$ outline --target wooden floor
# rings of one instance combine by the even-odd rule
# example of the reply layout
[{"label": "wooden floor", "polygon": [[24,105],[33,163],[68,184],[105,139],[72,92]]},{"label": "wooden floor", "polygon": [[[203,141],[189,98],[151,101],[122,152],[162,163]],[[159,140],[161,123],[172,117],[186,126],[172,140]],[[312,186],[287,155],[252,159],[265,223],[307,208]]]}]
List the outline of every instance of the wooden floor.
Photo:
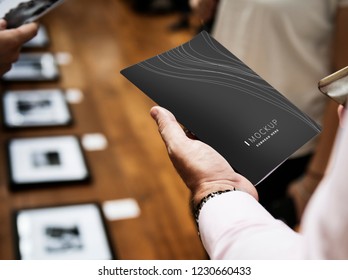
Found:
[{"label": "wooden floor", "polygon": [[[176,14],[156,16],[140,15],[133,12],[126,3],[130,1],[112,0],[69,0],[45,17],[41,22],[47,27],[52,41],[48,50],[54,53],[63,52],[71,53],[73,59],[69,64],[60,66],[61,80],[51,83],[2,85],[3,89],[41,88],[56,87],[81,89],[85,95],[82,103],[71,106],[75,124],[69,128],[11,131],[2,130],[0,138],[0,259],[15,259],[14,244],[15,240],[12,225],[12,214],[17,209],[89,202],[103,202],[109,200],[128,198],[134,198],[140,206],[141,214],[139,218],[115,221],[107,221],[107,228],[110,234],[114,251],[119,259],[207,259],[206,254],[201,244],[188,207],[189,193],[171,165],[155,124],[149,115],[149,110],[154,104],[118,72],[123,68],[176,46],[190,39],[194,33],[190,31],[171,32],[167,27],[179,18]],[[8,187],[7,164],[4,151],[6,140],[16,137],[30,136],[74,134],[79,136],[95,132],[102,133],[107,137],[109,145],[105,151],[86,152],[87,160],[92,172],[93,180],[90,184],[53,187],[17,192],[11,192]]]}]

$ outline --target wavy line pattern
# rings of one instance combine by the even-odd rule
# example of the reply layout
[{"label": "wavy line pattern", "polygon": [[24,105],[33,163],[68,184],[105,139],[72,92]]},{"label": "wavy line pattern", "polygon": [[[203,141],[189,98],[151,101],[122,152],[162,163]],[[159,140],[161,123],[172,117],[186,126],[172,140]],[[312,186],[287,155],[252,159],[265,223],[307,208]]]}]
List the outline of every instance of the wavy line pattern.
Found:
[{"label": "wavy line pattern", "polygon": [[[320,131],[319,127],[306,115],[302,112],[288,100],[241,61],[222,46],[206,32],[202,32],[193,39],[187,43],[155,57],[138,64],[138,66],[148,71],[175,79],[182,79],[196,82],[213,84],[231,89],[231,94],[246,94],[279,108],[299,119],[313,129],[318,132]],[[202,49],[202,44],[207,45]]]}]

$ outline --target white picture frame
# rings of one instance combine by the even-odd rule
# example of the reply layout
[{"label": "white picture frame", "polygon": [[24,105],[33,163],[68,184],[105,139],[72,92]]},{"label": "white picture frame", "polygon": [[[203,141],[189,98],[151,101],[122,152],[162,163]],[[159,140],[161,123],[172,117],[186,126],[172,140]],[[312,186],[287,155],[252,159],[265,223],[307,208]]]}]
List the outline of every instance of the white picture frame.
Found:
[{"label": "white picture frame", "polygon": [[57,63],[55,56],[51,53],[47,52],[43,52],[37,53],[31,52],[29,53],[21,53],[18,60],[13,64],[11,70],[6,73],[2,78],[4,82],[33,82],[52,81],[56,81],[59,77],[59,71]]},{"label": "white picture frame", "polygon": [[15,213],[15,226],[16,238],[17,258],[24,260],[110,260],[115,258],[105,224],[105,220],[98,204],[94,203],[57,206],[32,209],[24,209],[20,210]]},{"label": "white picture frame", "polygon": [[72,117],[70,109],[65,97],[64,91],[57,89],[42,89],[38,90],[13,90],[5,91],[3,95],[3,118],[4,126],[8,128],[23,128],[46,127],[66,126],[72,124]]},{"label": "white picture frame", "polygon": [[7,149],[9,164],[9,173],[10,185],[13,190],[25,190],[31,187],[36,187],[48,185],[57,185],[77,183],[88,182],[90,179],[90,172],[86,162],[84,154],[79,139],[75,136],[70,135],[66,136],[55,136],[11,139],[7,145]]}]

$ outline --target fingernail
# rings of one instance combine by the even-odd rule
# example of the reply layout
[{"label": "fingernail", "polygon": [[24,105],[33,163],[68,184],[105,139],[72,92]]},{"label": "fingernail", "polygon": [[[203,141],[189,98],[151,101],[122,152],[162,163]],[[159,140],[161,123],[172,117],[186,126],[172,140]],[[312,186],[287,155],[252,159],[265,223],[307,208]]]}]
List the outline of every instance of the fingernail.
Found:
[{"label": "fingernail", "polygon": [[150,114],[152,117],[152,118],[156,119],[158,114],[158,108],[155,107],[151,109]]},{"label": "fingernail", "polygon": [[6,27],[6,21],[2,19],[0,21],[0,29],[5,29]]}]

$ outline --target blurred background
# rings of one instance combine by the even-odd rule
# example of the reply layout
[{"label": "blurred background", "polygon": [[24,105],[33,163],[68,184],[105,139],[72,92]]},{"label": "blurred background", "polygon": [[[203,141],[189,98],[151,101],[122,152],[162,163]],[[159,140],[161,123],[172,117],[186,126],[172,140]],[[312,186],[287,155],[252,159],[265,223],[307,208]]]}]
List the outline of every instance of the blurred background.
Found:
[{"label": "blurred background", "polygon": [[[14,259],[20,257],[17,250],[25,250],[21,247],[20,224],[17,214],[25,209],[41,209],[44,214],[48,207],[96,203],[101,207],[105,223],[105,231],[115,258],[122,259],[207,259],[206,254],[200,242],[194,221],[189,210],[189,193],[170,162],[154,122],[148,113],[154,103],[120,74],[121,69],[163,52],[189,40],[200,28],[198,20],[190,13],[187,1],[154,0],[150,1],[104,0],[66,0],[63,4],[43,17],[39,22],[46,32],[45,39],[23,48],[22,53],[52,54],[57,66],[57,72],[53,79],[36,79],[3,80],[0,87],[4,97],[9,91],[26,90],[61,89],[65,94],[72,120],[69,124],[55,127],[48,125],[38,128],[18,127],[14,128],[4,123],[0,137],[0,259]],[[9,141],[20,138],[31,139],[37,137],[72,135],[83,141],[82,148],[91,179],[72,183],[20,184],[14,189],[11,184],[13,168],[22,161],[15,162],[7,150]],[[56,228],[57,224],[46,225],[46,231],[37,234],[48,235],[52,239],[31,236],[35,241],[32,251],[39,250],[40,246],[48,248],[44,243],[49,242],[55,248],[62,246],[61,254],[56,256],[64,259],[64,252],[75,246],[76,250],[87,245],[75,238],[79,234],[83,235],[76,226],[81,222],[77,220],[69,227]],[[45,164],[57,165],[59,161],[56,154],[49,150],[39,162]],[[106,201],[109,206],[109,216],[105,217]],[[62,221],[70,219],[67,215],[60,217]],[[28,110],[24,103],[20,109]],[[68,237],[63,241],[62,232]],[[81,219],[90,220],[81,214]],[[3,101],[2,112],[6,109]],[[93,258],[93,253],[86,258]]]}]

